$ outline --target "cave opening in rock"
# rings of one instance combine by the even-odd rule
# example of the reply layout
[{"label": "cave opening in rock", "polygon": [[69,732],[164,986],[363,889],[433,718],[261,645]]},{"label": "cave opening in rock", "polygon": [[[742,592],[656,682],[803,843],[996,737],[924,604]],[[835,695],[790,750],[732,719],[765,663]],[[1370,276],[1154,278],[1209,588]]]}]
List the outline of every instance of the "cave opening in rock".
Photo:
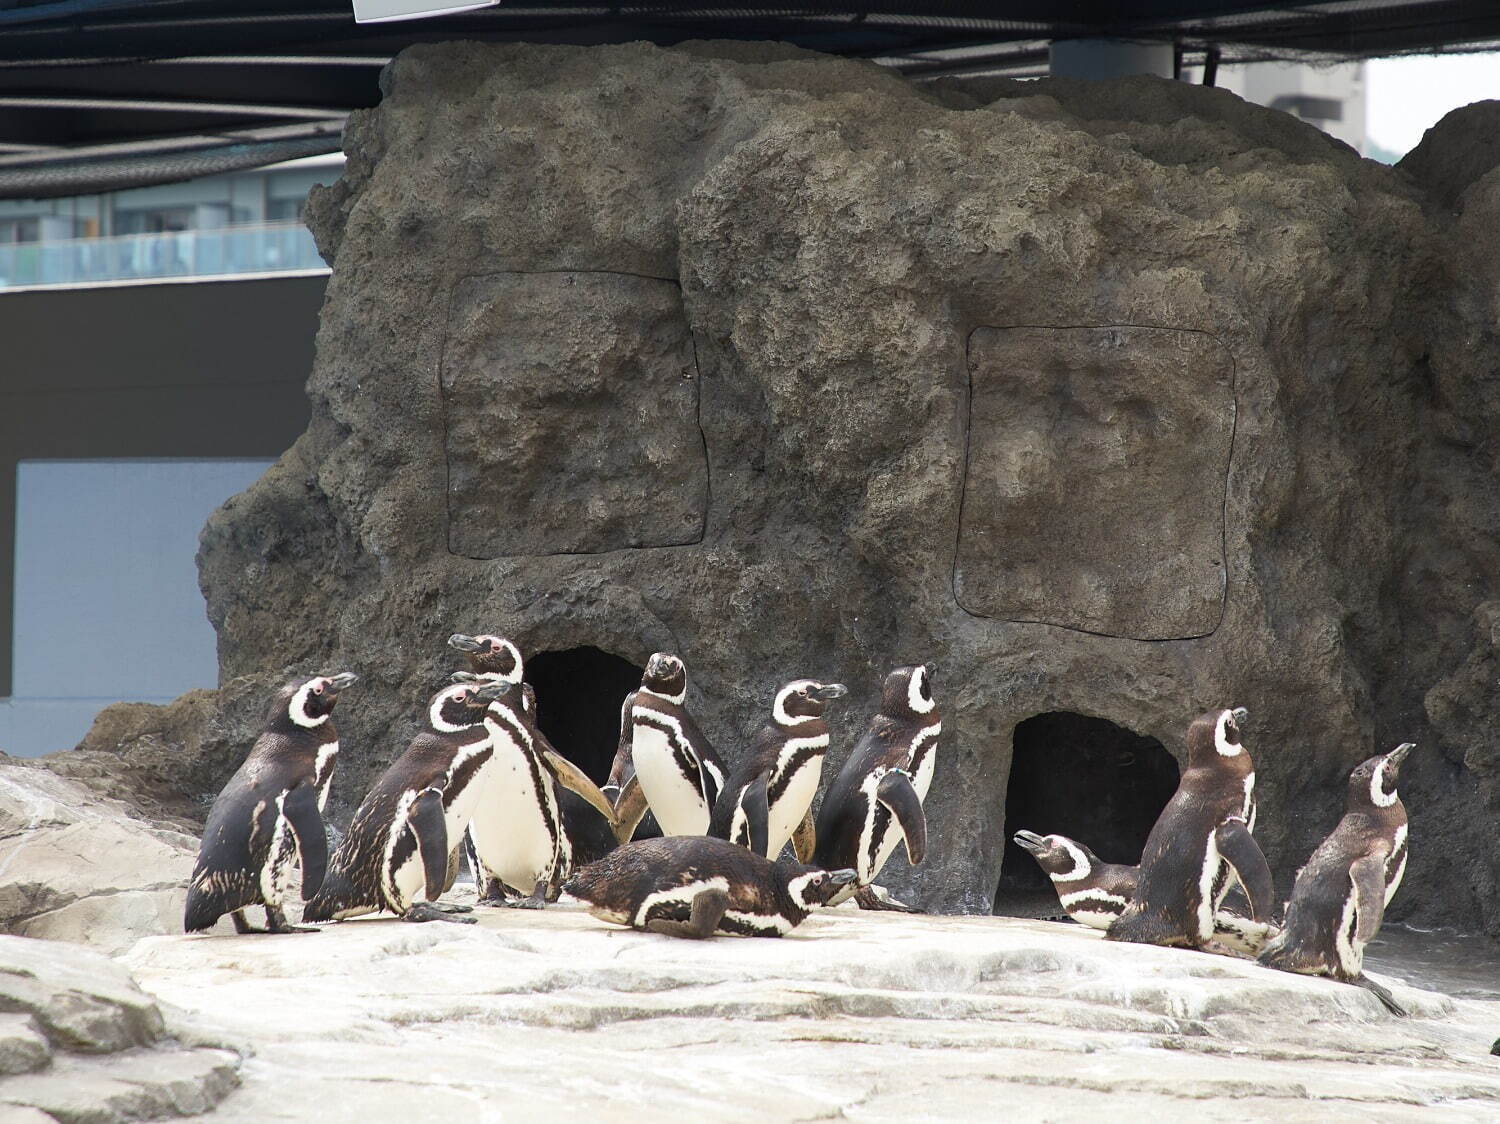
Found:
[{"label": "cave opening in rock", "polygon": [[1136,864],[1155,820],[1176,789],[1180,772],[1176,761],[1158,740],[1143,736],[1107,720],[1068,712],[1040,713],[1016,725],[1013,736],[1013,754],[1005,811],[1005,846],[995,904],[996,913],[1026,912],[1031,908],[1057,910],[1050,881],[1033,857],[1013,843],[1014,832],[1021,829],[1068,836],[1089,846],[1104,862]]},{"label": "cave opening in rock", "polygon": [[644,669],[623,658],[590,645],[535,654],[526,663],[524,679],[536,689],[538,711],[537,722],[543,733],[558,751],[584,770],[598,785],[606,782],[618,742],[621,705],[625,696],[639,687]]}]

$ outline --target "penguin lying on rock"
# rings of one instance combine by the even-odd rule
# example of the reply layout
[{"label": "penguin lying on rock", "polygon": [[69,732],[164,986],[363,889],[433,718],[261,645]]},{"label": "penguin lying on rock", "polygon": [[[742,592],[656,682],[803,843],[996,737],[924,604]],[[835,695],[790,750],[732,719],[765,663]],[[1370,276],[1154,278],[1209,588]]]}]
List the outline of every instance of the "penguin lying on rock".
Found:
[{"label": "penguin lying on rock", "polygon": [[581,869],[564,887],[568,892],[586,903],[595,917],[617,924],[681,938],[703,939],[717,932],[732,935],[782,937],[857,876],[852,869],[831,871],[790,862],[774,863],[744,847],[712,836],[673,836],[626,843],[598,862]]},{"label": "penguin lying on rock", "polygon": [[816,821],[814,862],[826,868],[854,868],[858,875],[856,882],[840,890],[832,905],[853,894],[861,908],[914,912],[913,908],[879,895],[872,883],[903,838],[909,863],[915,867],[924,859],[928,835],[923,804],[931,784],[942,725],[932,692],[930,667],[924,665],[896,668],[885,677],[880,708],[826,794]]},{"label": "penguin lying on rock", "polygon": [[[1105,863],[1083,843],[1057,834],[1042,836],[1025,830],[1014,833],[1013,840],[1033,856],[1050,878],[1064,910],[1071,919],[1091,928],[1106,930],[1123,912],[1135,895],[1139,874],[1137,866]],[[1214,915],[1214,942],[1245,956],[1256,956],[1279,930],[1273,923],[1256,921],[1221,903]]]},{"label": "penguin lying on rock", "polygon": [[331,715],[340,693],[357,681],[352,673],[316,677],[284,687],[271,706],[266,725],[241,766],[214,800],[188,890],[183,928],[189,932],[210,929],[224,913],[230,913],[237,933],[261,932],[250,926],[242,911],[254,903],[265,906],[268,933],[312,932],[317,930],[289,925],[281,905],[293,856],[299,856],[303,899],[312,898],[324,880],[327,861],[327,840],[321,814],[326,802],[340,743]]},{"label": "penguin lying on rock", "polygon": [[716,801],[707,834],[738,843],[772,860],[796,831],[798,835],[798,859],[811,859],[812,852],[802,826],[818,788],[830,735],[823,713],[828,703],[847,694],[845,685],[804,679],[786,684],[775,696],[771,718],[759,729],[745,758],[730,776]]},{"label": "penguin lying on rock", "polygon": [[1254,767],[1241,739],[1240,726],[1247,714],[1244,709],[1225,709],[1195,718],[1187,733],[1188,763],[1177,789],[1149,834],[1142,857],[1136,894],[1106,933],[1105,939],[1200,949],[1214,940],[1214,916],[1235,879],[1242,885],[1255,923],[1270,922],[1275,890],[1267,862],[1251,834],[1255,820]]},{"label": "penguin lying on rock", "polygon": [[1297,874],[1283,932],[1260,955],[1261,964],[1291,972],[1327,976],[1369,989],[1395,1015],[1407,1014],[1386,988],[1363,975],[1363,951],[1380,928],[1384,909],[1401,883],[1407,861],[1408,818],[1397,791],[1400,766],[1415,744],[1405,742],[1388,753],[1365,760],[1350,773],[1345,816]]},{"label": "penguin lying on rock", "polygon": [[470,908],[436,904],[446,885],[450,853],[463,834],[485,785],[485,774],[494,746],[482,719],[488,705],[511,685],[499,681],[445,687],[434,695],[428,705],[428,725],[376,782],[355,814],[319,893],[306,906],[303,916],[306,921],[341,920],[385,909],[408,921],[454,920],[472,923],[473,918],[449,916]]}]

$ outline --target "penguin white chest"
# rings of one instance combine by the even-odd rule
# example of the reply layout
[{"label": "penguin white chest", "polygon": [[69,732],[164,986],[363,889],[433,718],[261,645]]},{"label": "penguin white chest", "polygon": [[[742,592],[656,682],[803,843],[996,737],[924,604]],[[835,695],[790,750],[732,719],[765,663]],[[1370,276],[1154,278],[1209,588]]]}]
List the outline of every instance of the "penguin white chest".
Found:
[{"label": "penguin white chest", "polygon": [[633,728],[632,756],[639,783],[665,835],[703,835],[708,829],[711,809],[705,804],[698,776],[685,776],[679,763],[672,734],[656,725],[637,722]]},{"label": "penguin white chest", "polygon": [[489,742],[482,742],[472,747],[467,747],[458,754],[448,772],[448,786],[445,792],[445,825],[450,850],[457,845],[479,805],[480,798],[488,781],[488,760],[468,776],[462,788],[455,791],[456,779],[468,771],[464,768],[475,756],[486,755],[490,752]]},{"label": "penguin white chest", "polygon": [[789,776],[782,774],[773,784],[780,782],[784,785],[777,800],[769,807],[766,857],[774,860],[801,822],[816,794],[821,777],[824,755],[829,739],[825,734],[804,739],[789,739],[782,751],[782,760],[788,763],[787,767],[795,769]]},{"label": "penguin white chest", "polygon": [[471,838],[482,862],[507,885],[528,893],[536,883],[550,875],[557,849],[558,811],[550,784],[538,785],[537,778],[543,775],[528,754],[519,751],[503,752],[497,751],[486,768],[487,778],[470,824]]}]

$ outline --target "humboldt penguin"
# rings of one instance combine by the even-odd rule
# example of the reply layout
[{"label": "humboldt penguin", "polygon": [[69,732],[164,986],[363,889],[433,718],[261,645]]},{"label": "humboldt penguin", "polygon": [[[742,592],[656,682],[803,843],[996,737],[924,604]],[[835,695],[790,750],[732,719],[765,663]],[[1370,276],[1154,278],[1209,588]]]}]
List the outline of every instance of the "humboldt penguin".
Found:
[{"label": "humboldt penguin", "polygon": [[708,829],[714,804],[724,784],[726,770],[718,755],[686,708],[687,678],[684,662],[673,654],[657,652],[649,660],[639,689],[628,696],[622,708],[620,743],[607,787],[617,787],[616,812],[623,822],[633,815],[639,820],[648,806],[664,835],[703,835]]},{"label": "humboldt penguin", "polygon": [[931,784],[942,725],[932,690],[932,667],[921,665],[896,668],[885,678],[880,708],[825,795],[816,822],[815,863],[828,869],[850,867],[859,874],[855,883],[842,889],[833,904],[853,894],[861,908],[912,911],[910,907],[877,895],[871,884],[903,838],[909,863],[919,865],[925,856],[927,833],[923,804]]},{"label": "humboldt penguin", "polygon": [[[339,749],[338,734],[330,717],[340,693],[357,681],[355,674],[341,673],[288,684],[276,695],[263,730],[239,769],[213,802],[189,887],[184,918],[185,932],[210,929],[225,912],[230,914],[237,933],[261,932],[282,933],[317,931],[288,924],[282,906],[289,869],[295,854],[301,867],[303,900],[313,897],[323,883],[327,861],[327,839],[322,818]],[[266,930],[255,929],[246,919],[242,910],[254,903],[265,906]]]},{"label": "humboldt penguin", "polygon": [[[847,694],[846,686],[803,679],[786,684],[775,696],[771,718],[758,731],[745,758],[728,779],[715,804],[707,834],[741,844],[773,860],[807,815],[817,790],[829,741],[829,728],[822,715],[828,703]],[[811,856],[799,852],[799,859]]]},{"label": "humboldt penguin", "polygon": [[702,939],[716,933],[780,938],[857,877],[852,869],[829,871],[788,861],[774,863],[744,847],[718,838],[698,836],[674,836],[626,843],[601,860],[581,869],[564,888],[589,906],[591,914],[609,922],[676,937]]},{"label": "humboldt penguin", "polygon": [[485,771],[493,752],[492,739],[482,720],[487,707],[508,685],[501,681],[447,686],[432,697],[427,706],[427,726],[372,787],[352,819],[350,828],[334,855],[322,889],[304,909],[304,921],[331,921],[387,910],[408,921],[450,920],[472,922],[472,918],[449,916],[470,908],[439,905],[437,900],[446,888],[451,841],[461,838],[485,785]]},{"label": "humboldt penguin", "polygon": [[[520,683],[523,676],[523,661],[518,647],[508,639],[494,634],[470,635],[455,632],[449,637],[448,646],[465,653],[469,672],[482,679]],[[457,875],[457,852],[461,850],[467,861],[480,902],[492,905],[503,900],[505,896],[501,881],[483,866],[473,840],[474,825],[472,821],[450,857],[445,892],[450,888]]]},{"label": "humboldt penguin", "polygon": [[1214,939],[1214,916],[1235,878],[1246,893],[1253,922],[1270,923],[1274,891],[1270,870],[1250,831],[1255,817],[1253,763],[1241,740],[1240,725],[1247,715],[1244,709],[1225,709],[1195,718],[1187,733],[1188,763],[1177,788],[1148,836],[1141,862],[1137,892],[1120,917],[1109,926],[1106,939],[1202,949]]},{"label": "humboldt penguin", "polygon": [[[576,858],[575,840],[570,836],[562,814],[559,785],[582,796],[613,830],[616,822],[613,806],[592,781],[552,747],[535,723],[534,710],[528,697],[529,685],[490,679],[500,690],[485,712],[484,721],[493,741],[493,752],[487,772],[488,777],[473,816],[471,834],[481,867],[492,872],[506,894],[497,904],[539,909],[547,899],[555,899],[557,886],[570,872]],[[458,682],[487,682],[462,671],[452,677]]]},{"label": "humboldt penguin", "polygon": [[[1120,916],[1135,895],[1139,872],[1138,866],[1105,863],[1083,843],[1055,833],[1044,837],[1023,829],[1012,836],[1016,844],[1034,856],[1051,880],[1064,912],[1072,919],[1088,927],[1105,930]],[[1214,915],[1214,942],[1245,956],[1255,956],[1278,930],[1271,922],[1255,922],[1238,909],[1222,902]]]},{"label": "humboldt penguin", "polygon": [[1282,932],[1259,957],[1262,964],[1290,972],[1327,976],[1367,988],[1394,1014],[1407,1014],[1387,989],[1363,975],[1363,950],[1380,928],[1384,909],[1401,883],[1407,860],[1407,814],[1396,790],[1401,764],[1415,745],[1405,742],[1388,753],[1365,760],[1350,773],[1344,817],[1297,874]]}]

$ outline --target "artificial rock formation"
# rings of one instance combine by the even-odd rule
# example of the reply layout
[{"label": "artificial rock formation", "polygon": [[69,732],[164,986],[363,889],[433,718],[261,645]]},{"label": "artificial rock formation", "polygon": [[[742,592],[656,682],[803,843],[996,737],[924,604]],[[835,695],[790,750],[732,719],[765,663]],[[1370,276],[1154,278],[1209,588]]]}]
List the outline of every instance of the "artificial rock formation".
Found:
[{"label": "artificial rock formation", "polygon": [[[1313,128],[1220,91],[1153,79],[909,84],[889,71],[778,47],[712,44],[583,48],[450,44],[409,49],[386,70],[383,104],[350,120],[344,177],[309,200],[309,219],[333,271],[319,333],[311,428],[263,479],[212,516],[199,561],[225,680],[265,687],[296,671],[351,668],[364,676],[337,711],[343,744],[335,807],[346,811],[410,736],[421,702],[456,664],[443,642],[451,631],[503,630],[529,654],[591,645],[640,665],[657,648],[687,659],[703,724],[732,760],[782,679],[807,674],[850,682],[829,768],[858,736],[889,666],[933,659],[947,724],[932,796],[928,865],[915,875],[894,858],[886,882],[932,910],[988,911],[1008,831],[1066,829],[1005,814],[1013,730],[1027,718],[1058,712],[1106,719],[1183,757],[1182,730],[1197,711],[1242,704],[1260,776],[1260,837],[1285,893],[1296,867],[1340,816],[1350,766],[1404,739],[1420,743],[1402,778],[1414,839],[1411,868],[1392,915],[1500,930],[1500,848],[1485,790],[1496,750],[1475,742],[1494,684],[1482,676],[1500,564],[1500,504],[1495,495],[1500,175],[1454,157],[1470,130],[1438,129],[1402,169],[1372,164]],[[1059,786],[1076,767],[1063,742],[1054,747]],[[591,706],[586,682],[556,706]]]}]

